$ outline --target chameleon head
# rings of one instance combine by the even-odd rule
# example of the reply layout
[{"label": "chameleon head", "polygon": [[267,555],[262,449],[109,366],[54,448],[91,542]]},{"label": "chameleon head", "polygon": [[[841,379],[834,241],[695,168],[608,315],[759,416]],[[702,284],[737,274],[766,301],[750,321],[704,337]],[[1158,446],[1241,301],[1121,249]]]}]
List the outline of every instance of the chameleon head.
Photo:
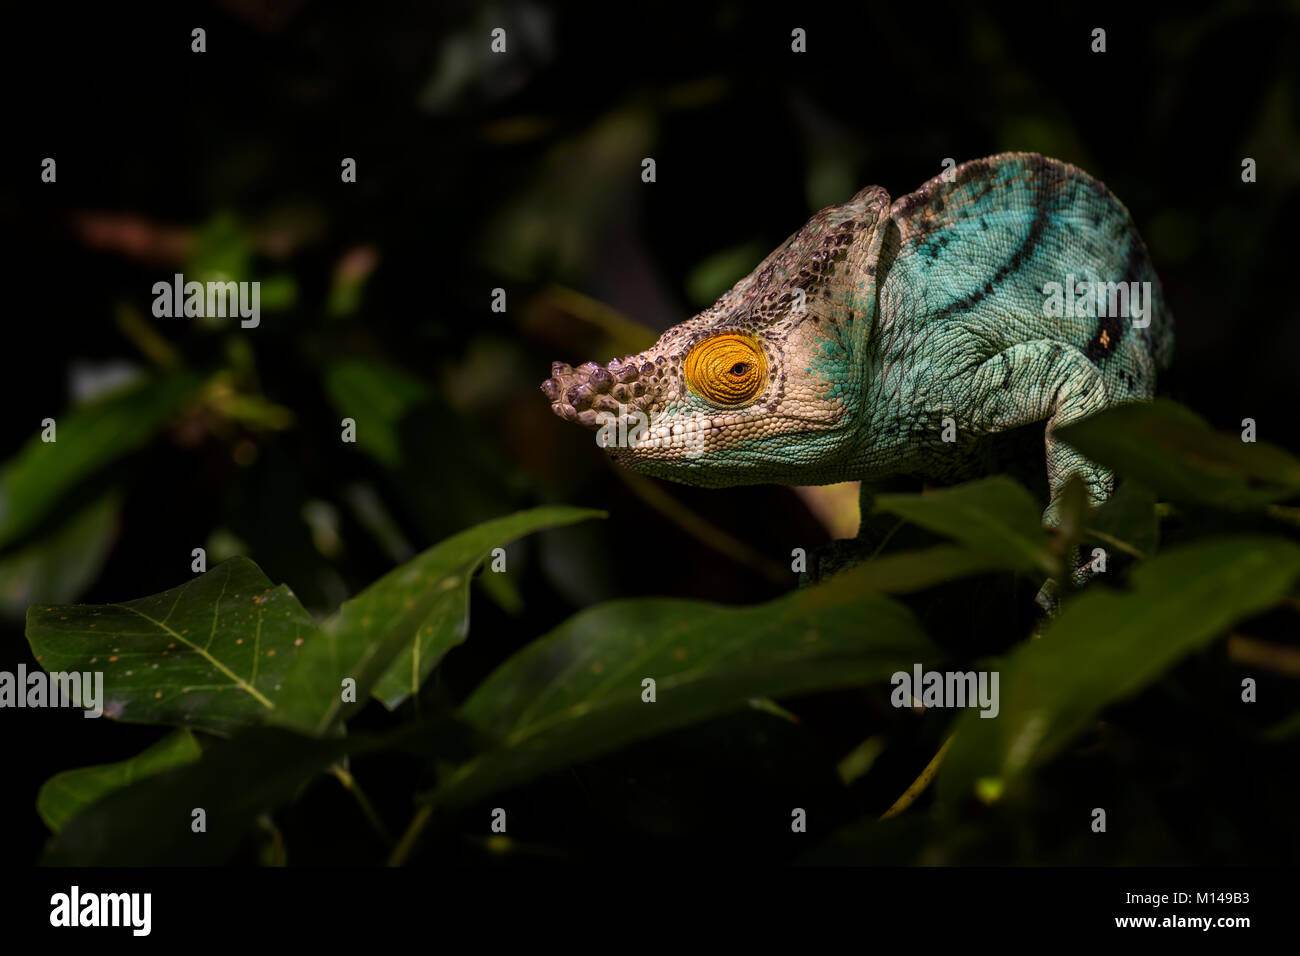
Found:
[{"label": "chameleon head", "polygon": [[575,368],[557,361],[542,388],[557,416],[596,430],[596,440],[618,464],[646,474],[708,487],[770,482],[808,484],[845,479],[845,445],[855,439],[852,421],[861,384],[858,357],[870,318],[874,286],[859,281],[865,257],[869,255],[878,216],[889,204],[883,189],[864,190],[849,203],[823,210],[708,310],[668,330],[648,350],[600,365],[590,362]]}]

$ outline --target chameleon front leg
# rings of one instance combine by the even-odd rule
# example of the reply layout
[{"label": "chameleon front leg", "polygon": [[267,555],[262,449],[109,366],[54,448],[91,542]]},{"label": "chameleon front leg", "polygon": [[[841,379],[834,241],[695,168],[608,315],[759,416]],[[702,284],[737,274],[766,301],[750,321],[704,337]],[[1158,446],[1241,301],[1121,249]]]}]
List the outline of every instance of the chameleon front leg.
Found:
[{"label": "chameleon front leg", "polygon": [[[1070,476],[1077,473],[1087,488],[1090,504],[1098,505],[1109,496],[1113,482],[1112,472],[1092,462],[1055,436],[1055,430],[1103,409],[1107,403],[1105,384],[1098,369],[1077,349],[1048,339],[1015,345],[981,364],[971,377],[960,383],[966,397],[961,404],[974,410],[961,419],[965,431],[976,436],[994,434],[1045,420],[1045,452],[1050,501],[1043,514],[1043,523],[1051,528],[1059,524],[1059,495]],[[812,571],[800,577],[803,587],[866,560],[883,542],[898,519],[872,512],[872,497],[883,488],[864,481],[862,488],[862,523],[857,538],[837,541],[815,553]],[[1054,583],[1049,581],[1040,594],[1039,603],[1050,607]]]},{"label": "chameleon front leg", "polygon": [[1097,506],[1109,496],[1113,485],[1113,473],[1089,460],[1076,450],[1055,437],[1055,430],[1097,412],[1107,405],[1106,385],[1097,367],[1078,349],[1048,339],[1015,345],[983,363],[974,373],[971,407],[975,410],[966,427],[976,434],[993,433],[1045,420],[1045,454],[1050,501],[1043,514],[1043,523],[1051,528],[1059,524],[1059,495],[1071,474],[1077,474],[1086,484],[1090,503]]},{"label": "chameleon front leg", "polygon": [[[1107,406],[1106,385],[1097,367],[1079,350],[1048,339],[1015,345],[981,365],[974,376],[976,419],[969,425],[976,433],[998,431],[1045,420],[1045,453],[1050,501],[1043,514],[1043,524],[1052,528],[1060,523],[1060,493],[1071,474],[1078,475],[1085,484],[1091,506],[1104,502],[1113,488],[1113,473],[1094,463],[1055,436],[1055,429],[1086,417]],[[1059,604],[1057,580],[1047,579],[1035,601],[1051,616]],[[1071,579],[1079,586],[1090,576],[1085,566],[1072,570]]]}]

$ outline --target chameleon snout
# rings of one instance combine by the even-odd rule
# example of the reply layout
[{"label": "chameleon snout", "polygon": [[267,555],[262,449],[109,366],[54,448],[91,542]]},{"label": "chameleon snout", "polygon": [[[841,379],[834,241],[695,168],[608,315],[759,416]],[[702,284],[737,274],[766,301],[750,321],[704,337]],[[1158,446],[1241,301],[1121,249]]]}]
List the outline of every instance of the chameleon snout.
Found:
[{"label": "chameleon snout", "polygon": [[589,361],[575,368],[563,362],[553,362],[552,377],[542,383],[541,389],[551,403],[553,412],[563,419],[590,428],[598,428],[603,420],[637,411],[644,412],[651,403],[651,396],[643,378],[652,374],[656,367],[648,362],[641,363],[636,356],[627,356],[622,359],[612,359],[604,366]]}]

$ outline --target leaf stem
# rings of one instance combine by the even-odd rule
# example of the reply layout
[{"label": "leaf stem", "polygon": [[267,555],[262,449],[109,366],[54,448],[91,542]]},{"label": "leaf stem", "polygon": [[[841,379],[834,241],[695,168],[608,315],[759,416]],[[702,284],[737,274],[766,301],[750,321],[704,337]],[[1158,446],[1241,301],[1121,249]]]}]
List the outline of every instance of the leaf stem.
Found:
[{"label": "leaf stem", "polygon": [[908,788],[880,818],[882,820],[896,816],[910,807],[925,790],[935,775],[955,736],[950,735],[913,783]]},{"label": "leaf stem", "polygon": [[432,814],[433,809],[432,805],[424,805],[416,812],[389,858],[387,866],[399,867],[404,865]]},{"label": "leaf stem", "polygon": [[792,577],[785,566],[769,558],[747,543],[723,530],[684,505],[673,496],[648,479],[617,467],[615,473],[643,502],[677,525],[680,529],[712,549],[736,562],[762,574],[776,585],[789,585]]},{"label": "leaf stem", "polygon": [[383,842],[390,847],[393,843],[393,838],[362,789],[350,772],[339,764],[335,764],[330,767],[330,771],[340,782],[342,786],[352,794],[366,818]]},{"label": "leaf stem", "polygon": [[892,538],[906,522],[900,518],[897,522],[881,539],[879,543],[867,560],[870,561],[875,560],[881,553],[885,547]]},{"label": "leaf stem", "polygon": [[1090,528],[1086,529],[1085,533],[1140,560],[1145,560],[1146,554],[1132,545],[1110,534]]}]

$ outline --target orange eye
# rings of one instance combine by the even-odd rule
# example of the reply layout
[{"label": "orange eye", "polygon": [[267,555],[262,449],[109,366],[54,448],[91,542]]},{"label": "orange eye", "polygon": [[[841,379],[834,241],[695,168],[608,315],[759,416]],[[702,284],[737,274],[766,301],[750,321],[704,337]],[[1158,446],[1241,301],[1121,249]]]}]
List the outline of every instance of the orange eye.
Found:
[{"label": "orange eye", "polygon": [[687,356],[684,365],[684,377],[689,388],[711,403],[722,406],[740,406],[752,401],[762,389],[766,381],[767,369],[765,356],[757,341],[746,335],[725,332],[698,343]]}]

